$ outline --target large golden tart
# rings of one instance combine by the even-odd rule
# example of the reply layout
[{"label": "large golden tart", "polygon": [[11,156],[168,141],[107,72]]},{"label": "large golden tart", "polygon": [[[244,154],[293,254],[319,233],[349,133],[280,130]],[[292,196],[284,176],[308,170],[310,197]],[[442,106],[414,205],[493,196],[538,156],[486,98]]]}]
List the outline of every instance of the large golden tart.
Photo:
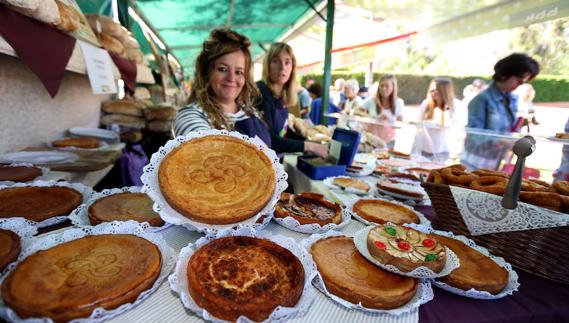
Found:
[{"label": "large golden tart", "polygon": [[508,271],[493,261],[490,257],[486,256],[462,242],[451,238],[434,234],[428,235],[444,244],[456,254],[460,261],[460,267],[454,270],[448,275],[437,279],[446,284],[466,291],[473,288],[479,291],[486,291],[492,294],[498,294],[506,287],[509,277]]},{"label": "large golden tart", "polygon": [[89,206],[88,213],[89,220],[92,225],[96,225],[105,222],[134,220],[138,222],[148,222],[150,226],[158,227],[163,226],[164,222],[160,217],[153,209],[153,202],[145,193],[139,193],[126,192],[112,195],[99,199]]},{"label": "large golden tart", "polygon": [[396,224],[413,223],[419,223],[420,221],[417,215],[411,210],[403,206],[387,201],[367,199],[361,199],[355,203],[352,208],[357,215],[368,221],[379,224],[383,224],[389,222]]},{"label": "large golden tart", "polygon": [[81,193],[71,188],[54,186],[50,187],[27,186],[25,187],[18,187],[8,188],[0,190],[0,218],[19,217],[23,217],[29,220],[40,222],[49,218],[66,215],[81,204],[83,197]]},{"label": "large golden tart", "polygon": [[188,262],[187,275],[190,295],[197,304],[219,319],[234,321],[241,315],[245,316],[254,321],[263,321],[270,315],[277,306],[292,307],[296,305],[302,294],[305,278],[304,270],[299,259],[288,250],[269,240],[242,236],[236,236],[217,239],[205,245],[194,253]]},{"label": "large golden tart", "polygon": [[275,207],[275,217],[284,218],[290,216],[297,220],[300,224],[316,224],[323,226],[330,223],[339,224],[342,219],[342,213],[341,208],[337,203],[333,203],[325,200],[321,194],[304,192],[303,194],[297,195],[286,193],[282,193],[280,199]]},{"label": "large golden tart", "polygon": [[66,138],[58,140],[52,142],[52,146],[56,148],[63,148],[72,147],[86,149],[92,149],[97,148],[101,145],[101,141],[94,138],[83,137],[79,138]]},{"label": "large golden tart", "polygon": [[418,285],[416,279],[393,274],[374,265],[365,259],[357,250],[351,238],[345,237],[328,237],[314,243],[311,247],[311,253],[328,291],[333,294],[354,304],[361,303],[365,307],[375,309],[391,309],[399,307],[407,303],[415,295]]},{"label": "large golden tart", "polygon": [[89,236],[61,244],[46,250],[39,251],[23,260],[5,279],[1,287],[3,301],[22,318],[37,317],[48,317],[57,322],[64,322],[77,318],[88,317],[95,308],[113,309],[123,304],[135,301],[140,293],[152,287],[160,272],[162,263],[160,251],[156,245],[140,237],[124,234],[126,235],[99,235]]},{"label": "large golden tart", "polygon": [[0,166],[0,181],[26,182],[33,180],[38,177],[42,175],[42,170],[39,168],[31,166]]},{"label": "large golden tart", "polygon": [[21,250],[21,246],[20,239],[19,235],[9,230],[0,229],[0,272],[6,268],[10,263],[16,260]]},{"label": "large golden tart", "polygon": [[371,255],[382,264],[394,266],[403,272],[410,272],[417,268],[422,266],[430,269],[436,273],[440,273],[445,265],[447,257],[445,246],[433,238],[426,234],[410,228],[398,225],[380,224],[368,232],[367,242],[367,246]]},{"label": "large golden tart", "polygon": [[276,179],[271,160],[255,146],[237,138],[226,136],[208,136],[189,141],[181,145],[169,153],[160,164],[158,175],[160,189],[164,197],[170,206],[188,218],[198,222],[210,224],[227,224],[239,222],[254,216],[265,207],[270,200],[274,192],[276,184]]}]

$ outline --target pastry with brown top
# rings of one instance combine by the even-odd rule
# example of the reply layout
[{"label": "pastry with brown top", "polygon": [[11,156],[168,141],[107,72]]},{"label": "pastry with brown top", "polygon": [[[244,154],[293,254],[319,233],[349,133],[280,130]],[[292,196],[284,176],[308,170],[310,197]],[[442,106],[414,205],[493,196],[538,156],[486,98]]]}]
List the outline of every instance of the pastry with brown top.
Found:
[{"label": "pastry with brown top", "polygon": [[420,223],[419,219],[415,212],[401,205],[387,201],[382,200],[364,199],[360,199],[354,204],[352,208],[355,213],[362,218],[370,222],[381,224],[389,222],[396,224],[413,223]]},{"label": "pastry with brown top", "polygon": [[203,246],[193,254],[188,263],[187,273],[189,292],[196,304],[206,310],[217,318],[234,322],[241,315],[245,316],[254,321],[262,321],[268,318],[277,306],[294,307],[302,295],[305,278],[304,269],[299,259],[288,250],[269,240],[243,236],[234,236],[217,239]]},{"label": "pastry with brown top", "polygon": [[393,274],[374,265],[365,259],[357,250],[351,238],[345,237],[329,237],[315,242],[311,247],[311,254],[327,289],[331,293],[354,304],[361,304],[366,308],[387,310],[399,307],[409,302],[416,293],[418,285],[417,279]]},{"label": "pastry with brown top", "polygon": [[31,181],[42,175],[42,171],[40,168],[31,166],[9,166],[0,166],[0,181],[25,182]]},{"label": "pastry with brown top", "polygon": [[104,234],[88,236],[61,244],[46,250],[36,252],[19,263],[3,282],[1,290],[4,302],[22,318],[41,317],[48,317],[57,322],[65,322],[77,318],[88,317],[95,308],[113,309],[136,300],[140,293],[152,287],[161,272],[162,258],[158,247],[144,238],[126,234]]},{"label": "pastry with brown top", "polygon": [[198,222],[210,224],[228,224],[242,221],[254,216],[264,208],[270,200],[276,188],[276,176],[270,159],[255,146],[243,140],[232,137],[215,135],[191,140],[182,144],[172,151],[164,158],[159,167],[158,177],[160,189],[167,202],[175,209],[186,217]]},{"label": "pastry with brown top", "polygon": [[284,218],[290,216],[297,220],[301,225],[306,224],[317,224],[321,226],[331,223],[340,224],[342,217],[342,212],[341,208],[337,203],[333,203],[325,200],[323,195],[314,193],[305,192],[299,195],[295,195],[287,193],[282,193],[280,199],[275,207],[275,217]]},{"label": "pastry with brown top", "polygon": [[379,181],[376,184],[378,188],[387,192],[397,194],[416,199],[424,199],[425,196],[423,188],[418,185],[414,185],[409,183],[405,183],[401,181],[394,179]]},{"label": "pastry with brown top", "polygon": [[148,222],[150,226],[157,227],[163,226],[165,222],[160,217],[158,213],[154,212],[153,207],[153,201],[144,193],[139,193],[126,192],[112,195],[99,199],[89,206],[88,211],[89,220],[92,225],[96,225],[105,222],[134,220],[138,222]]},{"label": "pastry with brown top", "polygon": [[339,178],[334,178],[333,183],[334,185],[338,186],[343,189],[351,188],[365,192],[369,192],[370,188],[371,188],[369,184],[363,181],[351,178],[345,177],[337,177]]},{"label": "pastry with brown top", "polygon": [[58,140],[52,142],[52,146],[56,148],[63,148],[72,147],[86,149],[92,149],[100,147],[101,142],[98,139],[85,137],[78,138],[66,138]]},{"label": "pastry with brown top", "polygon": [[0,218],[21,217],[38,222],[54,217],[67,215],[81,204],[83,199],[83,195],[72,188],[55,186],[49,187],[25,186],[27,187],[13,187],[0,190]]},{"label": "pastry with brown top", "polygon": [[21,250],[20,236],[17,234],[9,230],[0,229],[0,273],[11,263],[16,260]]}]

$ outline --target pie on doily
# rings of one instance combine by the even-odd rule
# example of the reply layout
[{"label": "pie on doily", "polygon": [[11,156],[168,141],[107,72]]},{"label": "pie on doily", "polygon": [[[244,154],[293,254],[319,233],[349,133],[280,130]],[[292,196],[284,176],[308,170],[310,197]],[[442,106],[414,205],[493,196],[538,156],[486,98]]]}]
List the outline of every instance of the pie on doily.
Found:
[{"label": "pie on doily", "polygon": [[123,304],[135,301],[140,293],[152,287],[160,272],[162,264],[161,254],[157,246],[145,239],[132,235],[116,235],[107,234],[89,236],[61,244],[46,250],[39,251],[23,260],[5,279],[1,287],[3,301],[22,318],[39,317],[48,317],[58,322],[89,316],[95,308],[113,309]]},{"label": "pie on doily", "polygon": [[49,187],[28,186],[24,187],[13,187],[0,190],[0,218],[19,217],[23,217],[29,220],[40,222],[49,218],[66,215],[82,203],[83,198],[82,194],[71,188],[55,186]]},{"label": "pie on doily", "polygon": [[89,220],[92,225],[96,225],[105,222],[134,220],[138,222],[148,222],[150,226],[157,227],[163,226],[164,222],[160,217],[153,209],[153,202],[145,193],[139,193],[125,192],[123,193],[115,194],[99,199],[89,206],[88,213]]},{"label": "pie on doily", "polygon": [[333,180],[333,184],[338,186],[341,188],[345,189],[350,188],[366,192],[369,192],[370,188],[371,188],[369,184],[363,181],[351,178],[343,177],[338,177]]},{"label": "pie on doily", "polygon": [[263,321],[270,315],[277,306],[292,307],[296,305],[300,298],[303,291],[305,276],[303,267],[299,259],[288,250],[269,240],[243,236],[220,238],[208,243],[194,253],[188,262],[187,275],[190,295],[197,304],[219,319],[234,321],[241,315],[245,316],[254,321]]},{"label": "pie on doily", "polygon": [[0,181],[25,182],[33,180],[38,177],[42,175],[42,170],[39,168],[31,166],[0,166]]},{"label": "pie on doily", "polygon": [[17,259],[21,249],[20,237],[15,233],[9,230],[0,229],[0,273],[9,264]]},{"label": "pie on doily", "polygon": [[396,224],[413,223],[420,223],[418,216],[411,210],[398,204],[387,201],[368,199],[360,199],[352,207],[353,211],[359,216],[368,221],[379,224],[383,224],[389,222]]},{"label": "pie on doily", "polygon": [[276,176],[270,159],[254,145],[233,137],[216,135],[191,140],[182,144],[169,153],[160,164],[158,175],[160,190],[169,205],[186,217],[197,222],[212,224],[227,224],[239,222],[254,216],[265,207],[270,200],[275,190],[276,184]]},{"label": "pie on doily", "polygon": [[301,224],[316,224],[323,226],[330,223],[339,224],[342,219],[342,212],[341,208],[337,203],[333,203],[325,200],[321,194],[305,192],[299,195],[295,195],[287,193],[282,193],[280,199],[275,207],[275,217],[284,218],[290,216],[296,219]]},{"label": "pie on doily", "polygon": [[357,250],[351,238],[345,237],[329,237],[315,242],[311,247],[312,256],[322,277],[327,290],[331,293],[354,304],[360,303],[367,308],[388,310],[399,307],[407,303],[415,295],[418,285],[417,279],[393,274],[374,265],[365,259]]}]

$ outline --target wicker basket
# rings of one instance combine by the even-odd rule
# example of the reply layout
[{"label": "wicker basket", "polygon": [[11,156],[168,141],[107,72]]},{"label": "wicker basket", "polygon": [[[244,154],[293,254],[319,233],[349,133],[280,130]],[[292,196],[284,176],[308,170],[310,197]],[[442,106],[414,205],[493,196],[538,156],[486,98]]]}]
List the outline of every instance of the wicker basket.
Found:
[{"label": "wicker basket", "polygon": [[487,234],[475,236],[471,235],[458,209],[452,193],[447,185],[428,183],[422,183],[429,196],[436,213],[436,219],[432,224],[435,229],[448,231],[467,236],[496,255],[504,258],[514,266],[522,270],[553,281],[569,284],[569,226]]}]

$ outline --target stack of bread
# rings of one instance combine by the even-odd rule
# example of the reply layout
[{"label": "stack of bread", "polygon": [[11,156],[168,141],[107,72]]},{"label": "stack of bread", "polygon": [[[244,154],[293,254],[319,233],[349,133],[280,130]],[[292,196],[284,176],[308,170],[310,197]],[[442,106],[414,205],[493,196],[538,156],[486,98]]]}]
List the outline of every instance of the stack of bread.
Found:
[{"label": "stack of bread", "polygon": [[108,51],[119,55],[137,63],[143,63],[143,55],[140,49],[140,45],[136,39],[132,35],[129,31],[111,18],[107,16],[88,14],[86,17],[91,27],[97,36],[102,46]]},{"label": "stack of bread", "polygon": [[81,22],[81,14],[76,7],[70,5],[64,1],[54,0],[0,0],[0,3],[5,3],[12,9],[29,17],[54,27],[62,31],[70,33],[78,29]]},{"label": "stack of bread", "polygon": [[168,103],[162,103],[155,106],[148,108],[144,110],[144,115],[147,122],[147,128],[152,131],[159,132],[165,132],[170,133],[172,130],[172,121],[176,114],[177,110],[172,106]]},{"label": "stack of bread", "polygon": [[146,103],[142,101],[124,99],[122,100],[115,100],[103,102],[101,106],[103,112],[108,113],[101,117],[101,124],[104,126],[109,126],[114,124],[128,128],[141,129],[145,127],[144,111],[147,107]]}]

